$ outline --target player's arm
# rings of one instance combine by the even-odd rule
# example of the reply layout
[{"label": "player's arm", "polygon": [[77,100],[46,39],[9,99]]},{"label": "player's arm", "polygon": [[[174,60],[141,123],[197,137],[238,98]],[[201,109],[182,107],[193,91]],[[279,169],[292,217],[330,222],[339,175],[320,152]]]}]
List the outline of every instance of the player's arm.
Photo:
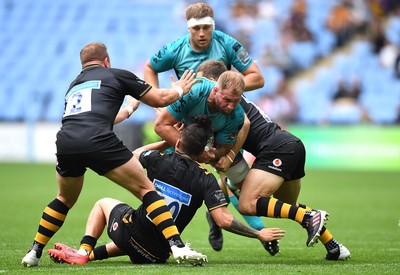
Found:
[{"label": "player's arm", "polygon": [[180,133],[179,131],[175,126],[179,121],[172,116],[166,108],[163,108],[160,113],[156,119],[154,127],[155,132],[171,146],[175,146],[177,141],[180,137]]},{"label": "player's arm", "polygon": [[242,71],[243,77],[244,75],[245,87],[245,91],[249,91],[264,87],[265,80],[256,62],[254,60],[251,65],[246,70]]},{"label": "player's arm", "polygon": [[215,149],[214,155],[215,155],[213,160],[211,160],[215,163],[219,162],[219,160],[230,152],[231,149],[233,148],[234,144],[223,144],[217,141],[217,140],[215,141],[215,145],[216,151]]},{"label": "player's arm", "polygon": [[141,101],[148,105],[152,107],[164,107],[169,105],[189,92],[192,86],[196,83],[194,71],[187,70],[177,82],[171,83],[172,89],[160,89],[153,87],[141,98]]},{"label": "player's arm", "polygon": [[139,106],[140,102],[141,101],[137,100],[131,96],[127,96],[128,101],[127,102],[126,106],[124,108],[120,109],[114,121],[114,124],[117,124],[128,118],[132,115],[132,113],[136,111]]},{"label": "player's arm", "polygon": [[242,223],[235,218],[228,210],[226,206],[223,206],[209,211],[212,217],[218,226],[232,233],[252,238],[257,238],[262,241],[267,241],[278,240],[284,237],[285,231],[279,228],[265,228],[261,230],[257,230],[250,227]]},{"label": "player's arm", "polygon": [[243,145],[246,139],[250,129],[250,121],[245,113],[244,119],[244,123],[237,137],[236,143],[233,146],[226,154],[222,155],[218,161],[215,165],[215,168],[220,171],[225,172],[228,170],[234,161],[236,156],[239,152]]},{"label": "player's arm", "polygon": [[106,246],[106,250],[108,255],[108,257],[114,257],[126,255],[126,253],[125,253],[116,246],[114,242],[110,242],[105,245]]},{"label": "player's arm", "polygon": [[163,151],[170,147],[170,146],[167,142],[163,141],[159,141],[157,142],[151,143],[138,148],[133,151],[133,155],[138,159],[139,159],[141,154],[145,151],[150,150],[154,150]]},{"label": "player's arm", "polygon": [[159,83],[158,74],[153,68],[151,65],[149,60],[148,60],[145,65],[144,68],[144,79],[146,82],[154,87],[158,88],[159,87]]}]

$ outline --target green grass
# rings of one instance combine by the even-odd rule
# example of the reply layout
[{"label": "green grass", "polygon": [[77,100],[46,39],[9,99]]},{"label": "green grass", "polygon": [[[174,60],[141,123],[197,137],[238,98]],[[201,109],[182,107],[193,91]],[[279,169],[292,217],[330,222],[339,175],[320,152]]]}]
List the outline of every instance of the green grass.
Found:
[{"label": "green grass", "polygon": [[[241,237],[224,231],[224,249],[220,252],[213,251],[208,243],[208,227],[205,217],[205,209],[199,210],[193,221],[182,235],[184,240],[192,243],[193,248],[206,254],[210,262],[201,267],[178,265],[171,259],[166,265],[132,265],[127,257],[120,257],[92,263],[82,266],[59,265],[51,262],[47,255],[43,256],[39,267],[27,269],[20,266],[20,262],[32,242],[43,208],[56,196],[55,170],[52,165],[0,164],[0,182],[1,186],[0,203],[1,214],[0,229],[0,273],[25,274],[39,273],[44,274],[56,274],[81,272],[87,274],[220,274],[400,274],[400,204],[398,200],[400,189],[399,181],[400,173],[338,171],[309,171],[303,182],[303,186],[299,201],[315,208],[320,208],[328,211],[331,217],[327,225],[337,240],[343,243],[351,250],[352,259],[344,262],[330,262],[323,260],[326,251],[319,242],[313,249],[305,246],[306,235],[304,230],[293,221],[263,218],[267,226],[279,226],[287,231],[286,237],[281,241],[281,253],[274,257],[269,256],[257,240]],[[85,184],[80,198],[69,214],[64,226],[51,240],[47,248],[53,247],[54,242],[61,241],[73,246],[78,246],[84,231],[87,216],[93,204],[98,199],[106,196],[118,198],[135,206],[140,202],[125,190],[88,170]],[[102,244],[109,240],[105,233],[97,243]],[[237,217],[236,212],[230,207]]]}]

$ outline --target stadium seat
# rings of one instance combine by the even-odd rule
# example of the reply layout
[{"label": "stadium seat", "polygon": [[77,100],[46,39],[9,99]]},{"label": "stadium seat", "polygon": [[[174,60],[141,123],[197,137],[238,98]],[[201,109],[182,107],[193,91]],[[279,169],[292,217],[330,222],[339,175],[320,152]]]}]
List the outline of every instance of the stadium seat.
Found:
[{"label": "stadium seat", "polygon": [[293,42],[293,43],[289,45],[289,54],[291,58],[293,61],[293,63],[301,69],[307,69],[311,67],[314,63],[316,60],[317,56],[317,52],[318,52],[314,43],[312,42],[307,41],[305,42]]}]

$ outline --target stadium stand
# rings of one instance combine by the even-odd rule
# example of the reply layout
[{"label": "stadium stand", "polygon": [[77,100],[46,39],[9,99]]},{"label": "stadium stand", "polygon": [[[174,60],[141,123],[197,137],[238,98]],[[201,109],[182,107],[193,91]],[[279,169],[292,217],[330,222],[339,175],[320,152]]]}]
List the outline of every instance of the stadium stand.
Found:
[{"label": "stadium stand", "polygon": [[[162,0],[152,1],[138,0],[134,1],[118,0],[112,1],[60,0],[56,1],[46,0],[27,1],[5,0],[0,3],[0,57],[4,64],[0,68],[0,121],[42,121],[59,122],[63,111],[63,98],[66,88],[80,70],[78,53],[84,44],[95,40],[103,42],[108,46],[113,66],[129,69],[141,77],[144,63],[163,44],[179,37],[186,32],[184,17],[184,7],[192,1],[172,1]],[[311,0],[217,1],[207,1],[215,8],[217,27],[235,37],[238,29],[232,16],[232,7],[238,2],[257,7],[259,16],[251,19],[254,27],[247,34],[250,54],[256,59],[266,79],[266,87],[247,94],[256,103],[262,96],[274,94],[282,78],[291,81],[299,108],[297,122],[309,124],[331,123],[336,124],[374,123],[381,124],[393,124],[399,119],[400,99],[400,81],[392,69],[383,67],[367,32],[354,34],[343,48],[337,48],[335,34],[326,27],[326,20],[334,5],[344,4],[344,0]],[[282,37],[282,29],[297,1],[305,4],[305,26],[312,35],[312,41],[298,41]],[[338,80],[351,81],[355,76],[362,82],[362,91],[355,108],[348,106],[332,107],[332,97],[336,89]],[[400,20],[399,9],[396,5],[389,11],[385,9],[378,19],[382,21],[387,42],[400,49]],[[144,123],[146,117],[153,120],[154,116],[147,116],[148,108],[140,108],[136,117],[139,123]],[[169,86],[169,76],[172,72],[161,74],[160,84]],[[352,0],[354,10],[365,0]],[[373,11],[369,11],[369,21],[376,17]],[[268,10],[259,11],[268,5]]]}]

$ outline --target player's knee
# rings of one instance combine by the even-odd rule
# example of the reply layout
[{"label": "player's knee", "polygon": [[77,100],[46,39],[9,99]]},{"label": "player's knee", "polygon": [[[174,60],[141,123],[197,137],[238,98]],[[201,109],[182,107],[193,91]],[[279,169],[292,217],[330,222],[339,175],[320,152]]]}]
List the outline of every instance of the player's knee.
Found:
[{"label": "player's knee", "polygon": [[255,204],[250,201],[246,200],[243,200],[239,199],[239,205],[238,209],[241,214],[246,215],[255,215],[256,209],[256,208]]}]

